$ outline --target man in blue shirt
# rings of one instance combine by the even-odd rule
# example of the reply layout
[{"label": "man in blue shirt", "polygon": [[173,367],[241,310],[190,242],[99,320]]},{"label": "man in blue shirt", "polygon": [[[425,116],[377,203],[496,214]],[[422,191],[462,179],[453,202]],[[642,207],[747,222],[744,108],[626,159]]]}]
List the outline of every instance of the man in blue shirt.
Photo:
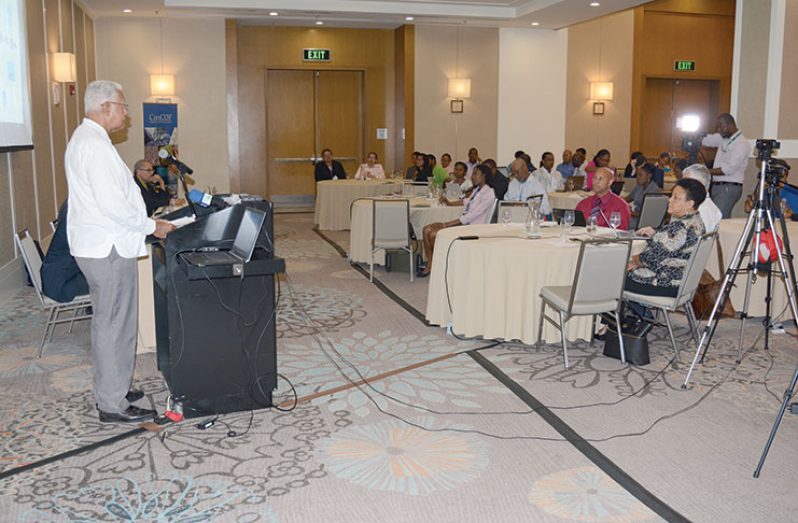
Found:
[{"label": "man in blue shirt", "polygon": [[574,167],[572,163],[572,151],[569,149],[565,149],[562,154],[562,163],[557,166],[556,169],[564,178],[568,178],[574,175]]}]

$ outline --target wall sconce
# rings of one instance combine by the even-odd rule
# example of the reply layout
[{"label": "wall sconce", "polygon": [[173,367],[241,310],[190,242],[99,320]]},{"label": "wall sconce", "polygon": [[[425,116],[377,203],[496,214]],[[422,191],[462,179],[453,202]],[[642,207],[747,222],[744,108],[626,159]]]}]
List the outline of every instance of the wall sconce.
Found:
[{"label": "wall sconce", "polygon": [[175,91],[174,75],[168,74],[150,74],[151,95],[155,97],[162,96],[173,96]]},{"label": "wall sconce", "polygon": [[471,79],[467,78],[451,78],[448,82],[448,96],[451,100],[450,105],[450,109],[452,113],[463,113],[463,100],[471,97]]},{"label": "wall sconce", "polygon": [[54,105],[59,105],[61,98],[61,83],[72,83],[76,81],[76,60],[74,53],[59,52],[51,54],[52,70],[52,100]]},{"label": "wall sconce", "polygon": [[594,100],[593,107],[593,115],[604,115],[605,107],[604,101],[609,101],[613,100],[613,82],[591,82],[590,87],[590,99]]}]

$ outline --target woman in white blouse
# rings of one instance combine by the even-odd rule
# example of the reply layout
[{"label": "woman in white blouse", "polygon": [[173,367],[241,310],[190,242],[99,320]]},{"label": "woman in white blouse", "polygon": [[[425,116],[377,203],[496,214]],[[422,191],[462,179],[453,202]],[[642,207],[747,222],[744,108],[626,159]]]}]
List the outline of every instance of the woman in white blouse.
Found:
[{"label": "woman in white blouse", "polygon": [[371,152],[367,156],[367,161],[359,166],[355,174],[355,180],[379,179],[380,180],[385,179],[385,173],[381,164],[377,163],[377,153]]}]

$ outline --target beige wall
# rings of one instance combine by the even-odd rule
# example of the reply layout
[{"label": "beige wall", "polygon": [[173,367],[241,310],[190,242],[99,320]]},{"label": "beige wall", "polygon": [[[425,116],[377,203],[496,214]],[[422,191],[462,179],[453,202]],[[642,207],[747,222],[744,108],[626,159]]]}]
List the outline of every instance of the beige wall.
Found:
[{"label": "beige wall", "polygon": [[798,66],[796,58],[798,54],[798,0],[787,0],[786,9],[783,52],[784,60],[782,71],[781,92],[779,118],[779,137],[783,139],[798,139],[798,119],[796,115],[798,111]]},{"label": "beige wall", "polygon": [[[439,157],[446,151],[456,160],[465,160],[469,147],[477,147],[482,158],[495,157],[497,153],[499,29],[416,26],[415,48],[415,149],[434,154]],[[471,78],[471,98],[464,101],[464,113],[452,115],[448,95],[448,79],[458,75],[458,30],[459,34],[459,76]]]},{"label": "beige wall", "polygon": [[[198,189],[214,184],[219,192],[229,190],[226,92],[225,83],[225,35],[224,20],[220,18],[173,18],[163,17],[163,72],[174,74],[176,95],[171,100],[178,105],[178,142],[181,160],[193,168]],[[107,17],[97,20],[96,27],[97,77],[119,82],[123,85],[130,108],[130,126],[126,132],[113,136],[120,154],[129,166],[143,156],[143,103],[156,101],[150,94],[149,74],[161,73],[161,34],[159,17]]]},{"label": "beige wall", "polygon": [[[63,156],[68,138],[77,124],[83,92],[87,83],[94,78],[93,49],[93,20],[84,13],[78,3],[68,0],[33,0],[26,2],[27,32],[29,52],[33,135],[34,149],[0,154],[0,267],[15,259],[14,232],[27,228],[36,239],[50,235],[49,221],[55,218],[58,206],[66,197],[66,183],[64,175]],[[76,94],[71,96],[65,88],[60,105],[51,104],[48,59],[49,54],[60,51],[76,53],[77,66]]]},{"label": "beige wall", "polygon": [[[589,158],[600,148],[609,149],[613,156],[613,163],[620,165],[624,164],[630,152],[634,15],[632,9],[623,12],[568,27],[568,47],[565,146],[572,149],[582,146],[587,148]],[[589,98],[591,81],[614,82],[614,100],[605,103],[605,115],[595,117],[592,112],[593,103]]]},{"label": "beige wall", "polygon": [[565,132],[566,78],[568,28],[556,31],[529,29],[500,29],[498,148],[498,160],[500,165],[509,163],[515,151],[521,149],[529,153],[536,165],[544,151],[552,151],[558,159],[564,146]]}]

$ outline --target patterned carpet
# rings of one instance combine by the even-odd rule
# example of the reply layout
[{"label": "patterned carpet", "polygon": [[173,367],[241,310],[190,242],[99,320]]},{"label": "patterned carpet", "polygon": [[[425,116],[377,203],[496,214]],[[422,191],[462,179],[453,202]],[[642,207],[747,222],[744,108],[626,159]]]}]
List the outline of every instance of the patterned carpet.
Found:
[{"label": "patterned carpet", "polygon": [[[282,281],[277,320],[279,370],[294,386],[301,400],[294,411],[261,410],[221,416],[214,426],[200,431],[195,419],[155,432],[97,422],[88,357],[88,324],[77,324],[71,334],[60,329],[41,360],[34,357],[45,319],[32,292],[27,289],[0,307],[0,433],[2,437],[0,473],[89,445],[90,449],[0,480],[1,521],[204,521],[261,522],[352,521],[662,521],[635,485],[639,484],[673,515],[696,521],[795,521],[794,471],[798,465],[798,419],[787,414],[760,480],[750,477],[797,359],[795,338],[788,334],[771,337],[771,350],[749,349],[740,365],[733,363],[739,322],[723,320],[705,366],[700,367],[690,390],[680,390],[688,353],[673,362],[665,331],[659,328],[650,334],[652,363],[645,367],[623,366],[582,341],[569,346],[572,368],[563,370],[561,353],[554,345],[538,349],[508,344],[472,352],[488,345],[485,341],[459,341],[438,328],[427,327],[347,263],[334,248],[312,230],[311,214],[278,214],[275,231],[277,250],[287,261],[287,275]],[[137,359],[136,382],[147,394],[145,402],[162,411],[167,393],[151,353]],[[413,308],[424,310],[427,280],[409,283],[407,274],[377,270],[376,277]],[[590,452],[564,437],[552,417],[560,419],[633,481],[616,481]],[[285,407],[293,396],[283,380],[275,398]],[[520,386],[512,390],[489,372],[490,366]],[[747,347],[761,332],[752,320],[747,331]],[[679,345],[687,345],[687,330],[677,318]],[[345,233],[328,237],[346,248]],[[532,408],[522,390],[542,405]]]}]

